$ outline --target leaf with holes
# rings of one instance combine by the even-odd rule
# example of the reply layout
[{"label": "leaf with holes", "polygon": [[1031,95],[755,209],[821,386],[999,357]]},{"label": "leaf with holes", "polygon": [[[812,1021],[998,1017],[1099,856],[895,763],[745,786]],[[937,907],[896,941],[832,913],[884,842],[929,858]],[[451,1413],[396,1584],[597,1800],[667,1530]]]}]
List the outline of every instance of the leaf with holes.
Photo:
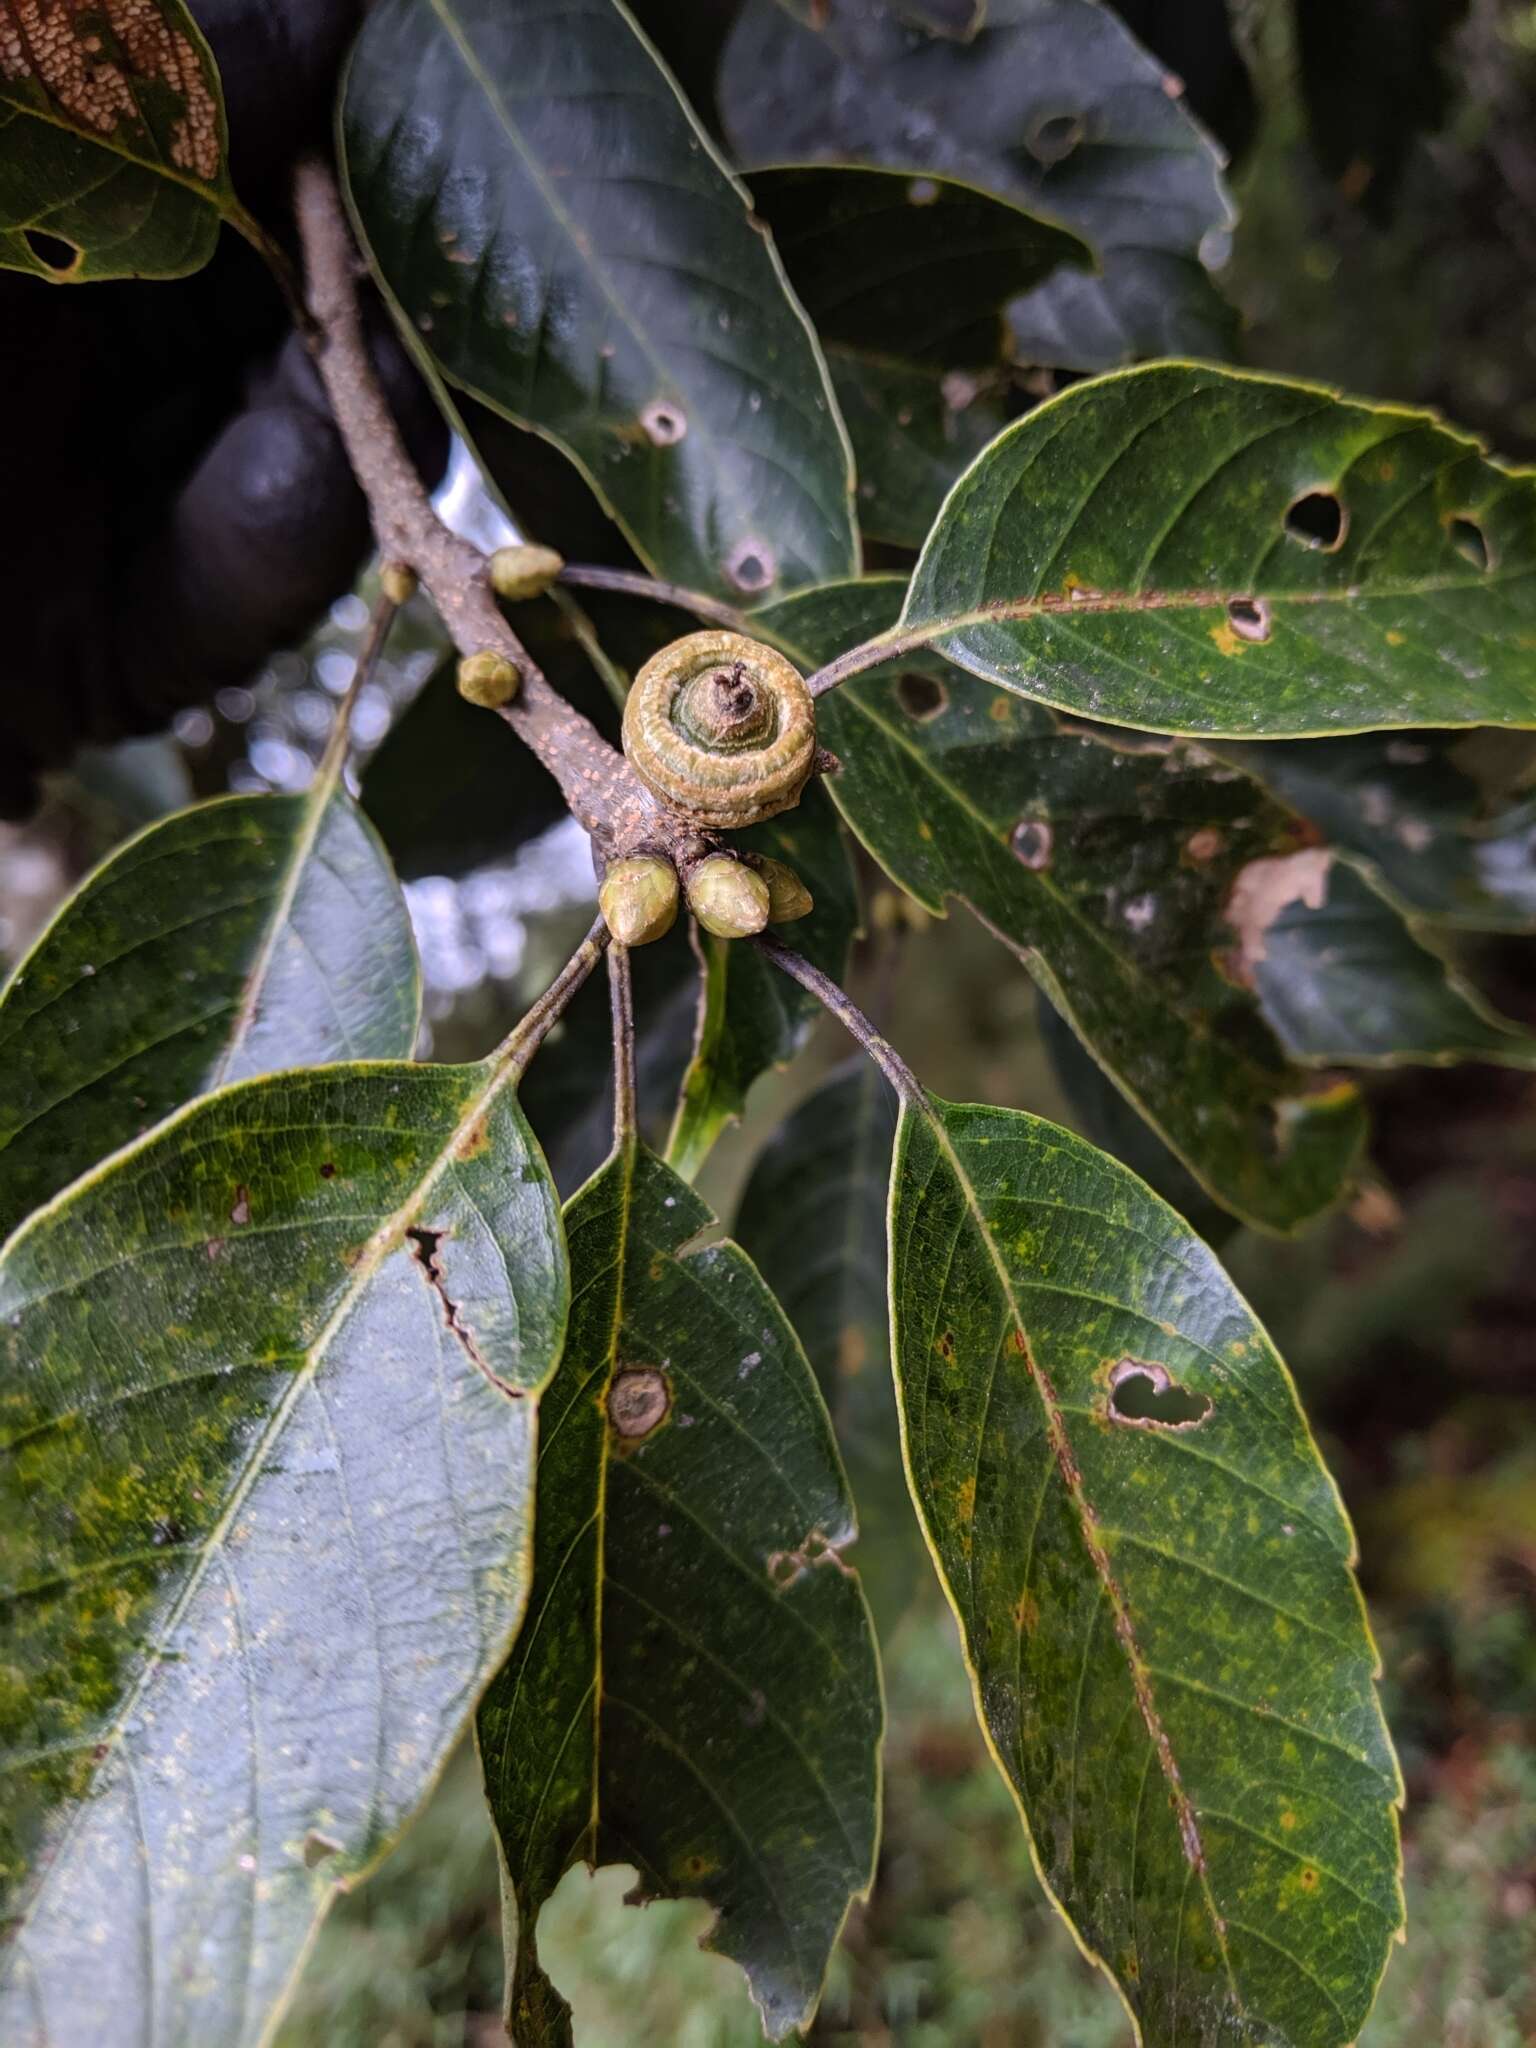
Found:
[{"label": "leaf with holes", "polygon": [[859,523],[865,538],[919,550],[953,482],[1007,422],[1000,406],[982,381],[832,345],[827,348],[827,361],[856,458]]},{"label": "leaf with holes", "polygon": [[794,288],[823,339],[946,368],[980,368],[997,363],[1006,352],[1005,303],[1036,286],[1062,266],[1089,271],[1094,255],[1085,243],[1059,226],[953,178],[922,177],[871,167],[808,164],[771,166],[752,172],[751,189],[756,210],[767,220]]},{"label": "leaf with holes", "polygon": [[554,440],[577,462],[648,564],[688,585],[732,596],[794,586],[857,567],[850,456],[815,339],[744,199],[643,36],[614,0],[551,9],[528,0],[387,0],[370,12],[347,75],[341,124],[351,200],[371,258],[413,337],[450,383]]},{"label": "leaf with holes", "polygon": [[1488,791],[1471,770],[1480,742],[1463,734],[1420,733],[1389,737],[1368,734],[1325,740],[1223,746],[1220,751],[1320,828],[1330,841],[1360,857],[1400,903],[1430,919],[1475,930],[1525,932],[1536,930],[1536,801],[1520,787],[1532,765],[1531,746],[1514,750],[1508,734],[1498,736],[1499,786]]},{"label": "leaf with holes", "polygon": [[331,774],[322,773],[310,794],[221,798],[161,820],[116,850],[71,897],[19,966],[0,1000],[0,1235],[81,1172],[195,1096],[232,1081],[286,1067],[349,1059],[407,1057],[415,1044],[420,998],[418,967],[405,905],[379,838]]},{"label": "leaf with holes", "polygon": [[915,1099],[904,1104],[893,1171],[891,1225],[893,1337],[909,1479],[962,1631],[980,1717],[999,1767],[1017,1795],[1041,1876],[1086,1949],[1113,1980],[1147,2045],[1260,2041],[1272,2048],[1340,2048],[1356,2038],[1403,1917],[1396,1810],[1402,1787],[1373,1683],[1377,1662],[1352,1570],[1353,1536],[1280,1360],[1213,1254],[1133,1175],[1067,1132],[1022,1113]]},{"label": "leaf with holes", "polygon": [[[684,1075],[667,1152],[668,1164],[691,1180],[723,1129],[742,1115],[751,1084],[772,1068],[786,1064],[800,1047],[821,1010],[817,1001],[766,963],[750,945],[702,936],[702,974],[694,1054]],[[807,886],[816,907],[805,917],[783,928],[797,950],[834,978],[842,976],[859,923],[857,887],[841,827],[823,792],[809,787],[798,806],[760,825],[732,835],[735,846],[787,863]]]},{"label": "leaf with holes", "polygon": [[526,1594],[536,1395],[555,1363],[566,1322],[568,1270],[555,1192],[515,1099],[516,1064],[438,1068],[383,1062],[256,1079],[197,1102],[32,1216],[0,1257],[0,1562],[9,1621],[0,1705],[0,1919],[14,1926],[0,1961],[0,2038],[20,2048],[118,2040],[128,2013],[145,2048],[242,2048],[263,2040],[322,1913],[384,1850],[431,1785],[508,1645]]},{"label": "leaf with holes", "polygon": [[624,1144],[566,1210],[573,1269],[573,1321],[563,1360],[543,1404],[533,1579],[527,1623],[478,1716],[479,1745],[517,1918],[510,2015],[519,2048],[570,2042],[570,2012],[538,1963],[538,1909],[573,1862],[637,1864],[642,1897],[702,1897],[718,1913],[708,1944],[744,1968],[769,2035],[776,2041],[814,2015],[828,1959],[852,1900],[868,1892],[876,1847],[882,1705],[872,1629],[856,1577],[839,1555],[854,1533],[851,1505],[816,1384],[782,1311],[745,1255],[730,1242],[687,1248],[712,1219],[691,1191],[652,1154]]},{"label": "leaf with holes", "polygon": [[903,618],[973,673],[1071,711],[1135,728],[1240,737],[1306,736],[1386,727],[1536,724],[1536,480],[1486,459],[1479,445],[1420,411],[1368,405],[1312,385],[1176,363],[1148,366],[1072,387],[1003,433],[956,484],[923,550]]},{"label": "leaf with holes", "polygon": [[221,215],[250,230],[229,180],[223,96],[213,58],[182,0],[108,0],[89,8],[0,0],[0,266],[60,282],[179,276],[201,267],[213,251]]},{"label": "leaf with holes", "polygon": [[[1130,751],[1057,728],[1050,714],[921,655],[845,684],[818,703],[819,733],[843,763],[829,785],[848,824],[896,881],[937,916],[958,896],[1013,949],[1129,1099],[1223,1205],[1266,1228],[1293,1230],[1342,1194],[1365,1134],[1364,1112],[1356,1089],[1309,1074],[1286,1057],[1263,1015],[1251,981],[1230,959],[1238,941],[1223,915],[1239,876],[1254,861],[1283,859],[1300,841],[1300,826],[1231,769],[1220,775],[1187,748]],[[805,663],[870,631],[900,598],[891,578],[796,595],[755,616]]]},{"label": "leaf with holes", "polygon": [[861,1533],[853,1554],[883,1638],[900,1621],[920,1589],[932,1583],[902,1474],[888,1339],[886,1205],[897,1104],[875,1064],[860,1056],[833,1073],[786,1119],[754,1163],[737,1212],[735,1234],[790,1317],[819,1381],[852,1482]]},{"label": "leaf with holes", "polygon": [[[1202,247],[1215,256],[1233,220],[1218,151],[1183,109],[1177,84],[1098,0],[991,0],[977,34],[965,44],[914,32],[893,7],[864,0],[747,0],[725,49],[720,99],[728,133],[748,165],[834,159],[960,179],[1060,221],[1085,239],[1101,258],[1101,277],[1061,272],[1018,295],[1010,310],[1015,350],[1024,360],[1080,369],[1103,367],[1150,354],[1227,355],[1236,323],[1201,262]],[[903,353],[897,334],[886,345]]]}]

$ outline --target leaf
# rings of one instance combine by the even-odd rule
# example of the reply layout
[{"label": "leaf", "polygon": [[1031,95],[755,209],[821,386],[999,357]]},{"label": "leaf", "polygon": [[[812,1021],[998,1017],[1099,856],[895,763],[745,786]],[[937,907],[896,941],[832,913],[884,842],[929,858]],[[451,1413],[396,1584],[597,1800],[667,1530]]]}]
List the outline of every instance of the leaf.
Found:
[{"label": "leaf", "polygon": [[[1354,1065],[1448,1064],[1470,1058],[1520,1066],[1536,1064],[1536,1040],[1488,1007],[1471,987],[1435,953],[1419,943],[1405,923],[1353,867],[1325,852],[1289,856],[1291,867],[1308,862],[1310,877],[1281,879],[1279,897],[1270,892],[1268,876],[1258,881],[1263,958],[1247,962],[1247,972],[1284,1047],[1300,1060]],[[1228,917],[1244,922],[1242,900],[1235,895],[1228,904]]]},{"label": "leaf", "polygon": [[1212,1253],[1135,1177],[1072,1135],[1023,1113],[923,1100],[905,1103],[897,1141],[891,1209],[893,1337],[909,1479],[963,1634],[980,1720],[1020,1806],[1041,1875],[1084,1947],[1113,1980],[1147,2046],[1261,2041],[1268,2048],[1338,2048],[1356,2038],[1403,1917],[1396,1809],[1402,1786],[1373,1684],[1377,1661],[1352,1573],[1353,1536],[1279,1358]]},{"label": "leaf", "polygon": [[555,1193],[514,1095],[515,1064],[433,1068],[378,1062],[240,1083],[190,1107],[32,1217],[0,1256],[0,1561],[10,1620],[0,1698],[0,1919],[17,1923],[0,1965],[0,2038],[30,2048],[119,2040],[128,2014],[144,2048],[242,2048],[262,2040],[326,1906],[377,1859],[429,1787],[508,1645],[526,1595],[535,1395],[555,1364],[567,1316],[568,1272]]},{"label": "leaf", "polygon": [[371,259],[417,340],[452,384],[557,442],[578,464],[648,565],[690,586],[733,596],[795,585],[857,567],[849,453],[814,337],[744,199],[643,37],[613,0],[549,9],[532,0],[386,0],[370,13],[347,74],[342,121],[349,192]]},{"label": "leaf", "polygon": [[735,1234],[791,1320],[819,1381],[852,1482],[860,1533],[853,1554],[882,1637],[896,1626],[929,1576],[902,1469],[888,1335],[886,1205],[897,1105],[874,1063],[859,1057],[838,1068],[787,1117],[757,1159],[739,1202]]},{"label": "leaf", "polygon": [[868,1893],[876,1847],[882,1706],[873,1634],[856,1577],[839,1556],[854,1534],[851,1506],[821,1401],[788,1322],[746,1256],[730,1242],[687,1248],[712,1219],[690,1189],[653,1156],[623,1145],[566,1211],[574,1274],[570,1339],[543,1408],[533,1579],[528,1621],[479,1713],[479,1743],[518,1923],[510,2012],[519,2048],[570,2041],[569,2010],[539,1967],[535,1941],[538,1910],[571,1863],[630,1862],[640,1869],[640,1897],[703,1897],[719,1914],[707,1943],[745,1969],[768,2033],[776,2040],[814,2015],[829,1955],[852,1899]]},{"label": "leaf", "polygon": [[420,1003],[419,973],[406,909],[379,839],[336,780],[322,772],[309,794],[223,797],[170,816],[120,846],[72,895],[17,969],[0,1000],[0,1235],[81,1172],[193,1097],[231,1081],[288,1066],[407,1056],[415,1043]]},{"label": "leaf", "polygon": [[[958,896],[1009,945],[1131,1102],[1212,1194],[1235,1213],[1270,1230],[1292,1231],[1340,1197],[1366,1133],[1363,1108],[1355,1087],[1308,1074],[1287,1059],[1263,1019],[1254,992],[1227,964],[1235,940],[1223,912],[1243,867],[1296,848],[1298,825],[1230,770],[1221,778],[1197,753],[1165,745],[1139,754],[1058,729],[1045,711],[918,656],[847,683],[818,700],[818,734],[843,763],[829,785],[848,824],[895,881],[937,916]],[[866,632],[900,588],[888,580],[804,593],[753,616],[811,664]]]},{"label": "leaf", "polygon": [[105,0],[84,10],[56,0],[0,0],[0,267],[25,271],[56,282],[183,275],[202,266],[213,251],[221,215],[249,227],[229,180],[223,95],[212,55],[182,0]]},{"label": "leaf", "polygon": [[[703,965],[695,1051],[685,1074],[667,1150],[667,1164],[691,1181],[723,1129],[742,1115],[750,1086],[764,1073],[793,1059],[821,1012],[819,1002],[764,962],[751,945],[702,937]],[[809,786],[797,807],[755,828],[732,834],[733,845],[786,862],[801,878],[815,900],[814,910],[785,929],[797,950],[834,978],[842,976],[860,920],[857,887],[841,828],[823,792]]]},{"label": "leaf", "polygon": [[1056,219],[1083,236],[1100,255],[1102,278],[1058,274],[1014,301],[1015,348],[1025,361],[1095,369],[1152,353],[1228,354],[1235,321],[1199,260],[1202,243],[1223,244],[1234,217],[1220,177],[1220,155],[1180,105],[1177,85],[1097,0],[993,0],[977,33],[967,44],[920,36],[891,7],[867,0],[748,0],[724,49],[720,98],[728,134],[747,164],[837,160],[877,164],[916,175],[955,177]]},{"label": "leaf", "polygon": [[1006,354],[1005,301],[1031,290],[1061,266],[1092,270],[1093,250],[1064,229],[969,185],[950,179],[866,167],[784,164],[755,171],[750,182],[755,208],[767,220],[795,291],[823,339],[946,368],[991,366]]},{"label": "leaf", "polygon": [[1271,738],[1415,725],[1536,724],[1530,673],[1536,626],[1536,504],[1531,475],[1486,461],[1479,445],[1424,412],[1347,400],[1320,386],[1173,363],[1136,369],[1072,387],[1005,431],[955,485],[917,565],[903,618],[974,674],[1095,719],[1156,731]]},{"label": "leaf", "polygon": [[1469,746],[1467,736],[1424,733],[1406,737],[1363,735],[1326,740],[1224,746],[1220,751],[1319,826],[1330,840],[1362,858],[1391,894],[1415,912],[1472,930],[1536,931],[1536,800],[1528,795],[1487,801],[1460,759]]},{"label": "leaf", "polygon": [[857,472],[859,521],[865,538],[919,550],[954,480],[1006,423],[1001,409],[967,380],[951,378],[925,368],[834,346],[827,348],[828,366],[854,451]]}]

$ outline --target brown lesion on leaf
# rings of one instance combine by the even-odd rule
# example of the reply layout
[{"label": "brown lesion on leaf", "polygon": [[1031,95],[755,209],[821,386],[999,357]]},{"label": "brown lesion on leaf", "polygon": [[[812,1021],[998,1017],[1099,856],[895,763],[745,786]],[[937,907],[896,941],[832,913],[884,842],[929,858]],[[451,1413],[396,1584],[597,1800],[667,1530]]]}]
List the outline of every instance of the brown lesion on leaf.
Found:
[{"label": "brown lesion on leaf", "polygon": [[521,1399],[524,1392],[496,1373],[481,1352],[473,1335],[463,1320],[461,1309],[448,1292],[440,1254],[441,1245],[450,1233],[421,1226],[410,1226],[404,1233],[413,1261],[422,1272],[440,1304],[445,1325],[475,1367],[508,1398]]},{"label": "brown lesion on leaf", "polygon": [[851,1531],[834,1538],[819,1527],[811,1530],[801,1545],[796,1548],[771,1553],[766,1560],[769,1580],[777,1591],[783,1591],[795,1584],[807,1572],[829,1563],[847,1578],[857,1576],[841,1555],[842,1545],[852,1539]]},{"label": "brown lesion on leaf", "polygon": [[1040,1616],[1038,1600],[1026,1586],[1021,1592],[1013,1610],[1013,1619],[1016,1630],[1021,1634],[1032,1634],[1038,1625]]},{"label": "brown lesion on leaf", "polygon": [[606,1408],[609,1421],[616,1434],[627,1443],[634,1444],[652,1435],[668,1417],[672,1403],[671,1392],[663,1373],[652,1367],[626,1366],[618,1372],[607,1391]]},{"label": "brown lesion on leaf", "polygon": [[1267,959],[1267,934],[1283,911],[1295,902],[1315,911],[1324,907],[1333,855],[1329,848],[1312,846],[1282,855],[1260,857],[1245,864],[1235,877],[1222,914],[1237,936],[1237,946],[1223,963],[1231,979],[1247,989],[1255,986],[1254,969]]},{"label": "brown lesion on leaf", "polygon": [[[115,139],[121,130],[135,131],[134,154],[147,158],[162,141],[175,168],[206,183],[218,179],[222,165],[219,110],[207,72],[190,35],[151,0],[0,0],[0,78],[9,83],[35,81],[60,119],[80,132]],[[168,90],[182,109],[164,137],[151,128],[140,99],[145,86]]]}]

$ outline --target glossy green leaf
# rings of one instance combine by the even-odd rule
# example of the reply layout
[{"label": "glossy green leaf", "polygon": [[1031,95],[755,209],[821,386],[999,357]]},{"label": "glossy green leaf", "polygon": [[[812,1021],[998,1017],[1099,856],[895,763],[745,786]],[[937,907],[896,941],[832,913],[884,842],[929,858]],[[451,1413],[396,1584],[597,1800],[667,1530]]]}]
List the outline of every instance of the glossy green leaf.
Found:
[{"label": "glossy green leaf", "polygon": [[59,282],[183,275],[205,264],[216,242],[220,215],[244,219],[230,184],[222,91],[213,58],[182,0],[109,0],[88,9],[4,0],[0,7],[0,266]]},{"label": "glossy green leaf", "polygon": [[1421,733],[1390,737],[1366,734],[1328,740],[1224,746],[1221,751],[1320,828],[1331,842],[1363,858],[1397,899],[1426,917],[1478,930],[1536,931],[1536,799],[1527,794],[1486,796],[1461,759],[1469,750],[1468,736]]},{"label": "glossy green leaf", "polygon": [[524,1631],[479,1712],[479,1744],[518,1923],[509,2011],[519,2048],[571,2041],[569,2009],[539,1967],[537,1911],[572,1862],[627,1862],[639,1867],[641,1895],[703,1897],[718,1913],[707,1943],[744,1968],[770,2037],[777,2040],[813,2016],[829,1956],[851,1902],[869,1890],[876,1844],[882,1707],[873,1635],[857,1579],[839,1555],[854,1534],[852,1510],[821,1400],[790,1326],[747,1257],[729,1242],[688,1249],[712,1218],[686,1185],[649,1152],[623,1145],[566,1210],[574,1279],[570,1340],[543,1406],[532,1592]]},{"label": "glossy green leaf", "polygon": [[1403,1917],[1396,1811],[1402,1788],[1373,1683],[1377,1662],[1353,1574],[1353,1536],[1278,1356],[1210,1250],[1135,1177],[1069,1133],[1022,1113],[925,1101],[904,1105],[893,1176],[891,1223],[893,1335],[909,1478],[964,1637],[980,1718],[1000,1768],[1017,1795],[1041,1875],[1087,1951],[1114,1981],[1148,2048],[1194,2043],[1333,2048],[1355,2041]]},{"label": "glossy green leaf", "polygon": [[[695,1051],[684,1076],[667,1152],[668,1164],[691,1180],[723,1129],[742,1115],[751,1084],[773,1067],[785,1065],[799,1049],[821,1011],[816,1000],[765,962],[750,945],[702,936],[703,962]],[[733,845],[788,863],[809,889],[816,904],[811,914],[781,929],[799,951],[832,977],[841,979],[859,922],[857,887],[841,827],[822,790],[811,786],[797,807],[763,824],[732,835]]]},{"label": "glossy green leaf", "polygon": [[508,1646],[526,1595],[535,1397],[559,1353],[569,1300],[565,1248],[554,1191],[514,1096],[515,1069],[372,1063],[257,1079],[196,1103],[33,1216],[0,1258],[0,1564],[9,1619],[0,1684],[0,1919],[15,1923],[0,1962],[0,2037],[17,2048],[69,2048],[121,2039],[126,2019],[146,2048],[242,2048],[260,2041],[325,1907],[384,1850],[431,1783]]},{"label": "glossy green leaf", "polygon": [[[1047,712],[921,657],[850,682],[819,700],[819,733],[844,764],[829,784],[849,825],[895,880],[937,916],[959,897],[1013,949],[1123,1091],[1208,1190],[1237,1214],[1271,1229],[1294,1230],[1342,1193],[1365,1135],[1364,1109],[1352,1085],[1325,1083],[1288,1060],[1265,1021],[1253,990],[1228,962],[1235,940],[1223,914],[1238,876],[1251,861],[1281,857],[1296,844],[1296,823],[1230,769],[1223,778],[1187,748],[1132,752],[1057,728]],[[812,661],[860,636],[900,592],[892,580],[806,593],[765,609],[760,620]]]},{"label": "glossy green leaf", "polygon": [[850,459],[817,343],[744,199],[644,38],[616,0],[578,0],[554,10],[531,0],[386,0],[370,13],[347,75],[341,126],[351,199],[372,260],[417,340],[451,383],[554,440],[577,462],[648,564],[691,586],[736,596],[846,572],[857,565]]},{"label": "glossy green leaf", "polygon": [[783,1123],[755,1162],[739,1203],[734,1232],[792,1321],[821,1386],[854,1490],[860,1535],[853,1554],[882,1635],[895,1626],[930,1576],[905,1484],[890,1366],[886,1214],[896,1104],[890,1088],[872,1062],[858,1056],[828,1077]]},{"label": "glossy green leaf", "polygon": [[806,164],[773,166],[752,172],[751,187],[755,210],[767,220],[795,291],[823,339],[946,368],[994,365],[1006,352],[1005,302],[1034,288],[1061,266],[1091,270],[1094,256],[1086,244],[1064,229],[958,180],[859,166]]},{"label": "glossy green leaf", "polygon": [[1203,243],[1215,254],[1233,220],[1217,151],[1180,104],[1179,87],[1098,0],[992,0],[977,34],[964,44],[915,32],[895,9],[873,0],[748,0],[725,47],[720,98],[728,133],[747,164],[826,160],[872,163],[919,175],[957,177],[1060,221],[1091,243],[1103,264],[1100,278],[1059,273],[1013,301],[1015,348],[1026,361],[1095,369],[1147,354],[1226,355],[1235,322],[1200,261]]},{"label": "glossy green leaf", "polygon": [[971,382],[919,366],[832,345],[827,350],[828,365],[854,451],[858,480],[858,512],[861,529],[867,538],[919,550],[953,482],[1006,423],[1000,406]]},{"label": "glossy green leaf", "polygon": [[312,794],[244,796],[213,800],[154,824],[114,852],[70,898],[17,969],[0,1000],[0,1234],[76,1176],[198,1093],[280,1067],[410,1055],[419,1021],[419,973],[405,905],[379,839],[342,788],[323,775]]},{"label": "glossy green leaf", "polygon": [[1007,430],[956,484],[921,555],[903,616],[972,672],[1073,712],[1140,729],[1245,737],[1305,736],[1385,727],[1536,724],[1536,482],[1486,459],[1479,445],[1425,413],[1346,400],[1326,388],[1181,363],[1135,369],[1073,387]]}]

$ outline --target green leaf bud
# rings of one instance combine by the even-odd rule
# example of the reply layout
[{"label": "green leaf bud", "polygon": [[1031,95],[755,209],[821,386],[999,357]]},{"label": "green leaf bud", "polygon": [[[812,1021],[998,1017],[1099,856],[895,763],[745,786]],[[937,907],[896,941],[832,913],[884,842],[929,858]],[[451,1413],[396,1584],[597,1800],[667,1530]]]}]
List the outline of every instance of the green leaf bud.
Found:
[{"label": "green leaf bud", "polygon": [[675,922],[680,896],[678,877],[671,863],[657,856],[635,856],[612,862],[606,870],[599,892],[599,907],[615,941],[632,948],[664,937]]},{"label": "green leaf bud", "polygon": [[770,896],[767,880],[740,861],[725,854],[708,856],[689,871],[686,887],[689,906],[702,928],[722,938],[744,938],[762,930],[769,920]]}]

